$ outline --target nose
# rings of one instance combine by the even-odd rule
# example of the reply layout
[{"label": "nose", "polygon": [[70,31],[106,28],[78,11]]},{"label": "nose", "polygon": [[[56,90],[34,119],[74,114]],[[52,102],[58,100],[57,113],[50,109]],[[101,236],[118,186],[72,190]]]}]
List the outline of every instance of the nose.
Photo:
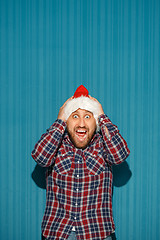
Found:
[{"label": "nose", "polygon": [[85,127],[85,122],[84,118],[80,117],[82,118],[79,118],[79,126],[81,127]]}]

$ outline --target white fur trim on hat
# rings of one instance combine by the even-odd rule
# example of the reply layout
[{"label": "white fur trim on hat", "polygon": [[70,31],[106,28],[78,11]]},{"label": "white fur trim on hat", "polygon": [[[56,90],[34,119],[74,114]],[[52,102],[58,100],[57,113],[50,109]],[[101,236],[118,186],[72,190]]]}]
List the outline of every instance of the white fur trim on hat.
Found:
[{"label": "white fur trim on hat", "polygon": [[98,121],[99,111],[100,111],[98,102],[94,101],[95,100],[92,100],[88,97],[80,96],[82,97],[74,98],[72,99],[67,102],[66,105],[64,109],[64,115],[66,120],[68,119],[70,115],[78,109],[82,109],[92,112],[96,121],[96,122],[98,126]]}]

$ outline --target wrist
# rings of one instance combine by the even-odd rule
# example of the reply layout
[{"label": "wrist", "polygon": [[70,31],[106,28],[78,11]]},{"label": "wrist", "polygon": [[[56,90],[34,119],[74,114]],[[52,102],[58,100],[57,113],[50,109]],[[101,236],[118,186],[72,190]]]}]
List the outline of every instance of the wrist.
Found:
[{"label": "wrist", "polygon": [[59,119],[65,122],[66,122],[65,118],[62,116],[58,116],[57,119]]}]

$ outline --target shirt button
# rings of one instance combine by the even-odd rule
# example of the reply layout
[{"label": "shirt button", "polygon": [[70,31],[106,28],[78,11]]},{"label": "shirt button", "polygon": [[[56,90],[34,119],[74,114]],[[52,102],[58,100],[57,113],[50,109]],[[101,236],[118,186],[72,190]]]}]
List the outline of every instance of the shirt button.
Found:
[{"label": "shirt button", "polygon": [[78,206],[78,203],[75,203],[76,206]]},{"label": "shirt button", "polygon": [[73,218],[76,220],[76,217]]},{"label": "shirt button", "polygon": [[77,191],[79,191],[78,187],[76,190]]},{"label": "shirt button", "polygon": [[76,176],[79,177],[79,175]]}]

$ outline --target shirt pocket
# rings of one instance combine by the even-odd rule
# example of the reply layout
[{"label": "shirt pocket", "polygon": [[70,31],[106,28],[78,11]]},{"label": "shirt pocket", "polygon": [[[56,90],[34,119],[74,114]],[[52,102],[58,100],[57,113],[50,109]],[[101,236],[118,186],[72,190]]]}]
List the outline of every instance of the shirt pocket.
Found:
[{"label": "shirt pocket", "polygon": [[105,171],[105,162],[103,156],[101,152],[95,151],[95,152],[87,154],[85,161],[86,159],[86,166],[89,173],[89,175],[99,175],[103,172]]},{"label": "shirt pocket", "polygon": [[73,153],[71,152],[67,152],[66,154],[66,152],[62,154],[63,153],[59,151],[55,162],[54,169],[52,170],[57,171],[55,172],[61,175],[65,175],[68,174],[71,168],[72,162]]}]

